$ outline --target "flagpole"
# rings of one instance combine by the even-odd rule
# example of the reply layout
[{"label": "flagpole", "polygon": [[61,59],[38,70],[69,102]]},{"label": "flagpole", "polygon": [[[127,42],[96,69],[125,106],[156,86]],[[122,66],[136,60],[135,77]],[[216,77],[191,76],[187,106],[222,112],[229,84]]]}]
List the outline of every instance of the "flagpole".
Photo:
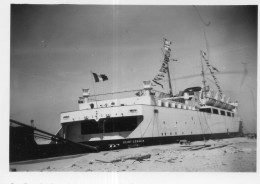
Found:
[{"label": "flagpole", "polygon": [[[167,71],[169,84],[170,93],[169,94],[172,98],[173,95],[172,88],[170,74],[169,68],[170,58],[169,60],[170,55],[168,53],[168,56],[165,52],[164,55],[164,63],[166,60],[167,65],[167,69],[166,67]],[[164,47],[165,47],[167,39],[163,38],[164,42]],[[171,43],[170,41],[169,46]],[[171,49],[169,52],[170,54]]]},{"label": "flagpole", "polygon": [[203,89],[205,92],[206,83],[204,70],[204,66],[202,60],[202,51],[200,51],[201,53],[200,52],[201,57],[201,61],[202,73],[203,81],[202,79],[203,85]]},{"label": "flagpole", "polygon": [[98,109],[98,106],[96,98],[95,85],[93,79],[93,73],[94,72],[90,71],[92,84],[93,86],[94,95],[95,99],[94,97],[96,104],[96,105]]},{"label": "flagpole", "polygon": [[[172,98],[173,95],[172,88],[170,74],[169,70],[169,66],[170,60],[169,62],[168,60],[168,65],[167,70],[169,83],[170,93],[169,93]],[[166,55],[165,57],[167,57]],[[167,59],[169,60],[169,58]]]}]

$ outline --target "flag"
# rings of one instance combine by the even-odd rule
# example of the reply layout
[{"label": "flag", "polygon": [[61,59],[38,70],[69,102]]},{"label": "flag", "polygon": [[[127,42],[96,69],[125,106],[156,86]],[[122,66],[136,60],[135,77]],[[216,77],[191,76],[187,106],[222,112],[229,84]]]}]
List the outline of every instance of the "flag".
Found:
[{"label": "flag", "polygon": [[161,67],[159,71],[165,73],[167,73],[167,69],[162,67]]},{"label": "flag", "polygon": [[205,52],[201,50],[201,55],[204,60],[207,60],[206,56],[206,52]]},{"label": "flag", "polygon": [[92,73],[94,78],[95,82],[105,81],[109,79],[108,78],[106,75],[102,74],[99,75],[95,73]]},{"label": "flag", "polygon": [[178,62],[178,60],[176,59],[171,59],[171,61],[175,61]]},{"label": "flag", "polygon": [[166,46],[165,46],[164,45],[164,49],[169,52],[172,50],[168,47]]},{"label": "flag", "polygon": [[165,54],[165,56],[169,58],[171,56],[169,51],[166,51]]},{"label": "flag", "polygon": [[160,85],[163,89],[163,85],[158,82],[154,80],[152,80],[155,84]]},{"label": "flag", "polygon": [[168,64],[164,62],[163,61],[162,66],[163,68],[167,68],[168,66]]},{"label": "flag", "polygon": [[165,77],[163,73],[161,71],[160,73],[156,75],[159,77],[165,78],[163,77]]},{"label": "flag", "polygon": [[230,103],[230,98],[229,96],[226,100],[226,103]]},{"label": "flag", "polygon": [[167,45],[168,46],[172,44],[173,43],[165,38],[163,38],[164,44],[165,45]]},{"label": "flag", "polygon": [[218,72],[220,71],[216,68],[212,66],[212,69]]},{"label": "flag", "polygon": [[154,77],[154,80],[157,80],[155,81],[159,80],[163,80],[163,78],[157,75],[158,76]]},{"label": "flag", "polygon": [[169,56],[165,57],[163,62],[164,62],[168,63],[169,61],[169,57],[167,57]]}]

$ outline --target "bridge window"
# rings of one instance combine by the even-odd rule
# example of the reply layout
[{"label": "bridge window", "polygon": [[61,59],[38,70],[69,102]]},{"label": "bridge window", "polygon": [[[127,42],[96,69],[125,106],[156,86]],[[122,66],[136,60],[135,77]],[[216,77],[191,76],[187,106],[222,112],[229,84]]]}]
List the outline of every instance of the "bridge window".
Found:
[{"label": "bridge window", "polygon": [[225,111],[221,110],[220,113],[221,111],[221,115],[225,116]]},{"label": "bridge window", "polygon": [[211,108],[204,108],[199,110],[202,112],[211,113]]},{"label": "bridge window", "polygon": [[231,117],[231,113],[229,112],[227,112],[227,116]]},{"label": "bridge window", "polygon": [[213,114],[219,114],[218,109],[213,109]]}]

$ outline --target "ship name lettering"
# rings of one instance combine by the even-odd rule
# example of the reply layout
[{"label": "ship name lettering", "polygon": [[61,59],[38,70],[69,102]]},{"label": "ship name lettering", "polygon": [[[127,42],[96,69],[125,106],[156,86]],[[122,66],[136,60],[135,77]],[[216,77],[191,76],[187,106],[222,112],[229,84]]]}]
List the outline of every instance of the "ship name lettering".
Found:
[{"label": "ship name lettering", "polygon": [[133,143],[140,143],[145,141],[142,139],[140,140],[133,140]]}]

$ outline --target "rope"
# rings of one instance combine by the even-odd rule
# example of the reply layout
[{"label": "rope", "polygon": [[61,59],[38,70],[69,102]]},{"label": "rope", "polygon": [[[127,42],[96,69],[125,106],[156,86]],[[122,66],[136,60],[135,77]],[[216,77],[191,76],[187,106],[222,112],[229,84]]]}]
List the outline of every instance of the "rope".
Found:
[{"label": "rope", "polygon": [[117,94],[129,92],[133,92],[142,90],[144,89],[140,89],[136,90],[132,90],[117,92],[106,93],[94,95],[90,95],[90,97],[99,96],[101,96],[113,94]]},{"label": "rope", "polygon": [[205,22],[199,12],[198,8],[194,5],[193,7],[194,7],[200,19],[205,26],[209,26],[211,24],[210,20],[208,23]]}]

